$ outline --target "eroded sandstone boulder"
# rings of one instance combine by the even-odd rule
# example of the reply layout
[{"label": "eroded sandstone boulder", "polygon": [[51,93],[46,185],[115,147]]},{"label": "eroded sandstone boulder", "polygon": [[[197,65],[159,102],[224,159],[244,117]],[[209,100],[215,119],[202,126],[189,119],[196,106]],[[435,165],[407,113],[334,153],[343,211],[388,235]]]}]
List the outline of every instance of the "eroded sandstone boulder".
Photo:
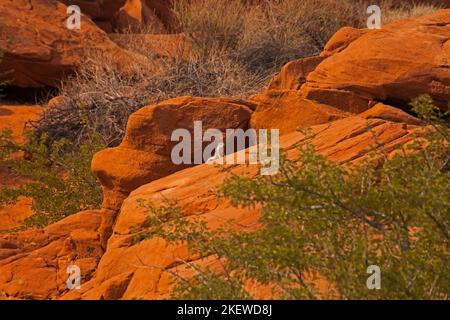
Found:
[{"label": "eroded sandstone boulder", "polygon": [[171,0],[127,0],[115,15],[114,24],[118,30],[136,30],[134,31],[144,30],[151,33],[166,33],[169,31],[174,29],[174,15],[171,9],[172,7]]},{"label": "eroded sandstone boulder", "polygon": [[126,0],[64,0],[58,0],[68,6],[71,5],[76,5],[80,7],[82,13],[88,16],[102,29],[107,32],[113,31],[114,16],[117,12],[124,4]]},{"label": "eroded sandstone boulder", "polygon": [[381,119],[393,122],[397,122],[402,123],[413,125],[418,125],[423,124],[423,121],[399,109],[380,103],[376,103],[373,107],[366,111],[360,114],[360,116],[369,119]]},{"label": "eroded sandstone boulder", "polygon": [[70,74],[76,66],[84,62],[87,56],[93,52],[101,52],[110,56],[113,68],[126,69],[132,61],[130,54],[118,46],[86,16],[82,14],[80,30],[68,30],[67,25],[67,6],[55,0],[16,0],[12,1],[4,0],[0,2],[0,47],[4,52],[4,56],[0,64],[0,71],[1,79],[9,80],[11,85],[22,87],[34,87],[57,86],[63,78]]},{"label": "eroded sandstone boulder", "polygon": [[257,129],[279,129],[281,134],[286,134],[315,125],[325,123],[339,119],[350,114],[341,110],[303,98],[300,94],[299,90],[306,81],[307,78],[325,58],[324,56],[313,56],[292,61],[283,66],[279,74],[272,78],[266,90],[262,93],[254,95],[249,99],[256,104],[256,109],[252,116],[250,123],[251,127]]},{"label": "eroded sandstone boulder", "polygon": [[369,31],[368,29],[359,29],[351,27],[343,27],[336,32],[327,43],[324,48],[320,55],[323,59],[332,56],[333,54],[341,52],[345,49],[353,42]]},{"label": "eroded sandstone boulder", "polygon": [[357,113],[368,109],[370,100],[382,102],[392,105],[407,107],[409,102],[417,96],[426,93],[430,94],[438,105],[445,108],[450,98],[450,10],[446,9],[432,14],[413,19],[401,20],[384,26],[379,30],[371,30],[359,31],[347,28],[337,33],[330,41],[324,53],[327,58],[317,66],[315,70],[308,75],[306,83],[301,88],[302,95],[307,98],[351,112]]},{"label": "eroded sandstone boulder", "polygon": [[64,293],[69,291],[66,282],[69,277],[67,270],[68,265],[76,265],[80,268],[82,281],[88,281],[92,276],[103,252],[101,247],[97,230],[101,222],[100,211],[84,211],[68,217],[43,229],[31,229],[24,231],[0,236],[0,299],[48,299],[57,297]]},{"label": "eroded sandstone boulder", "polygon": [[250,126],[255,129],[278,129],[282,135],[293,132],[299,129],[303,129],[320,124],[343,118],[349,114],[338,109],[309,100],[302,98],[297,90],[267,90],[265,93],[252,96],[251,101],[255,103],[257,107],[251,117]]},{"label": "eroded sandstone boulder", "polygon": [[145,1],[139,0],[127,0],[123,7],[116,13],[115,18],[115,27],[120,30],[138,32],[142,29],[146,29],[151,31],[155,33],[162,33],[166,32],[165,28],[163,24],[153,10],[146,5]]},{"label": "eroded sandstone boulder", "polygon": [[303,58],[289,62],[280,70],[280,73],[271,80],[268,87],[268,90],[299,90],[300,88],[306,81],[307,76],[325,59],[321,56],[313,56],[311,57]]},{"label": "eroded sandstone boulder", "polygon": [[174,164],[171,159],[171,151],[178,141],[171,141],[171,135],[175,129],[186,129],[193,134],[194,121],[202,121],[203,131],[212,128],[217,129],[223,132],[227,129],[246,129],[252,112],[253,104],[239,100],[198,98],[190,97],[180,97],[145,107],[132,114],[129,119],[124,139],[118,147],[104,150],[95,155],[92,164],[92,169],[102,184],[104,197],[103,208],[107,209],[116,210],[120,207],[122,201],[131,191],[148,182],[155,180],[192,165],[193,164]]}]

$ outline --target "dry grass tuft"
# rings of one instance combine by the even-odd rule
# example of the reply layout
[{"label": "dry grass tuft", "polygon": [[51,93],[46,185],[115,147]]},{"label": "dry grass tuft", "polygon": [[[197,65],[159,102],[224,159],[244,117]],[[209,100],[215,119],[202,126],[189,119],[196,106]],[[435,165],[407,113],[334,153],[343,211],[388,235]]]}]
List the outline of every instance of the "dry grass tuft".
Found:
[{"label": "dry grass tuft", "polygon": [[391,8],[382,12],[382,23],[387,24],[392,22],[398,20],[413,18],[424,15],[429,14],[437,10],[437,6],[432,5],[428,4],[414,4],[410,5],[403,5],[395,8]]},{"label": "dry grass tuft", "polygon": [[236,0],[200,0],[193,2],[189,0],[179,0],[175,6],[175,13],[182,29],[197,56],[204,57],[218,52],[244,64],[254,70],[260,71],[274,71],[290,60],[319,53],[330,37],[340,28],[347,25],[359,26],[356,8],[347,1],[325,0],[280,0],[276,1],[266,0],[259,1],[257,5]]}]

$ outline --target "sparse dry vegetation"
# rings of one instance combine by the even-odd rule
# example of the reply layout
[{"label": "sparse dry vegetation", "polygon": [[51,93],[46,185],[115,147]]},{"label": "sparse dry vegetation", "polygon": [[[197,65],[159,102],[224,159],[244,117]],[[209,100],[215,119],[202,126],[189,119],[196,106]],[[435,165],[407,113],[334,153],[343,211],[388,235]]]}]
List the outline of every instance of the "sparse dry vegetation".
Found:
[{"label": "sparse dry vegetation", "polygon": [[323,0],[317,0],[295,1],[291,0],[269,1],[261,1],[256,4],[246,4],[239,0],[225,1],[200,0],[195,2],[185,1],[179,1],[175,6],[175,11],[183,31],[196,54],[201,57],[219,53],[230,57],[234,60],[248,66],[255,72],[274,73],[284,64],[291,60],[296,58],[318,54],[331,36],[340,28],[344,26],[360,26],[359,16],[356,7],[347,1]]},{"label": "sparse dry vegetation", "polygon": [[87,135],[94,132],[99,133],[107,146],[114,146],[120,143],[124,134],[127,120],[131,113],[148,104],[184,95],[197,96],[225,96],[244,97],[262,87],[267,79],[259,74],[247,71],[245,66],[236,63],[230,59],[222,56],[211,55],[203,59],[194,59],[162,58],[154,63],[137,68],[134,74],[123,74],[114,69],[104,60],[100,62],[96,59],[88,59],[75,75],[62,84],[60,96],[55,104],[47,110],[39,121],[31,124],[37,134],[48,134],[49,142],[53,142],[63,138],[73,141],[76,146],[81,144]]},{"label": "sparse dry vegetation", "polygon": [[[166,53],[155,53],[151,46],[145,45],[145,35],[154,29],[142,27],[139,34],[128,32],[121,36],[120,44],[138,57],[134,73],[125,75],[111,68],[108,60],[95,54],[80,66],[76,75],[63,83],[60,89],[61,101],[46,112],[40,121],[34,125],[38,133],[47,133],[50,142],[67,137],[78,146],[89,132],[99,132],[107,146],[115,146],[121,141],[129,114],[144,106],[170,98],[184,95],[216,97],[221,96],[245,98],[262,89],[270,78],[287,62],[302,57],[318,54],[332,35],[342,26],[364,27],[367,16],[366,12],[368,1],[306,0],[247,1],[237,0],[200,0],[194,1],[182,0],[175,3],[175,14],[189,45],[189,54],[186,53],[186,44],[182,41]],[[378,1],[382,9],[385,22],[429,12],[437,9],[430,5],[403,4],[399,5],[393,0]]]},{"label": "sparse dry vegetation", "polygon": [[435,11],[437,7],[432,5],[422,4],[413,4],[409,6],[405,5],[399,7],[388,10],[383,14],[382,18],[382,22],[385,24],[398,20],[417,17],[422,15],[429,14]]}]

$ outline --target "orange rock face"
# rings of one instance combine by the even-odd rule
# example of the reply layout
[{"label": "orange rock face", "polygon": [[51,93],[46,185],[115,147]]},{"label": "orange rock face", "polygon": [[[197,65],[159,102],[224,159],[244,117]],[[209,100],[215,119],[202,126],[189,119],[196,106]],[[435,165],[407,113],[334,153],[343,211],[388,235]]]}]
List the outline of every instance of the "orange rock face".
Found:
[{"label": "orange rock face", "polygon": [[114,15],[124,4],[126,0],[110,0],[106,1],[100,0],[57,0],[68,6],[72,5],[76,5],[80,7],[82,13],[89,17],[96,25],[102,29],[107,32],[113,32]]},{"label": "orange rock face", "polygon": [[[17,203],[11,205],[3,206],[5,207],[0,206],[0,231],[4,231],[13,229],[20,226],[21,222],[33,214],[32,207],[32,199],[25,197],[19,197]],[[9,176],[7,176],[7,179],[11,179],[10,173],[8,172]]]},{"label": "orange rock face", "polygon": [[115,15],[115,27],[120,30],[138,30],[142,28],[150,30],[153,33],[165,33],[172,29],[174,25],[174,16],[171,10],[172,5],[170,0],[126,0],[125,4],[121,7]]},{"label": "orange rock face", "polygon": [[348,47],[351,43],[369,31],[368,29],[358,29],[350,27],[343,27],[335,33],[325,46],[324,49],[320,55],[322,57],[328,57],[334,54],[342,51]]},{"label": "orange rock face", "polygon": [[[450,32],[449,28],[450,10],[443,10],[433,15],[412,20],[400,21],[377,30],[342,29],[330,40],[321,56],[297,60],[286,65],[264,93],[252,97],[249,101],[221,98],[180,97],[142,108],[129,118],[124,139],[118,147],[104,150],[96,154],[91,167],[103,186],[103,210],[80,212],[40,230],[32,229],[0,236],[0,299],[162,299],[170,296],[175,272],[190,278],[194,274],[182,261],[192,261],[213,268],[219,275],[223,269],[219,260],[213,256],[200,259],[189,251],[185,244],[169,244],[157,237],[134,243],[135,227],[145,227],[147,213],[140,201],[151,201],[158,205],[165,199],[176,199],[188,219],[204,218],[209,228],[213,229],[232,219],[238,222],[240,230],[253,230],[259,224],[260,208],[245,209],[232,207],[228,200],[217,197],[216,190],[231,173],[253,177],[259,172],[256,165],[232,165],[223,170],[211,164],[174,164],[171,160],[171,150],[178,141],[170,141],[174,129],[186,129],[192,136],[194,121],[202,121],[203,129],[258,128],[281,130],[281,147],[290,159],[298,156],[297,144],[306,138],[298,128],[309,128],[314,134],[312,141],[319,153],[342,165],[352,165],[366,158],[370,148],[375,144],[389,154],[397,148],[427,133],[421,122],[393,105],[406,108],[410,99],[420,94],[429,93],[442,105],[449,100],[450,75],[448,65]],[[6,27],[31,41],[23,47],[8,47],[6,63],[10,66],[20,60],[25,63],[16,67],[17,85],[48,85],[76,64],[72,49],[87,41],[88,45],[97,41],[107,49],[117,47],[103,40],[105,35],[92,25],[93,35],[60,33],[60,27],[52,25],[48,32],[42,32],[43,19],[54,21],[51,16],[27,17],[38,20],[38,37],[24,26],[22,19],[15,25],[10,18],[13,11],[20,7],[29,9],[30,1],[18,0],[18,7],[8,8],[1,1],[0,9],[6,9]],[[81,290],[69,290],[66,285],[67,269],[72,264],[81,268]],[[34,0],[35,8],[55,8],[57,17],[61,18],[65,8],[53,1]],[[20,127],[29,115],[1,122],[7,127],[12,126],[16,139],[22,137]],[[271,298],[270,291],[249,283],[249,289],[259,298]],[[8,107],[0,107],[0,120],[12,115],[18,110]],[[140,1],[148,7],[166,6],[168,1]],[[63,36],[74,42],[60,46],[56,40]],[[6,217],[3,221],[12,224],[18,223]],[[0,167],[0,179],[5,175]]]},{"label": "orange rock face", "polygon": [[442,10],[433,14],[415,19],[398,21],[385,26],[380,30],[367,30],[362,32],[347,29],[339,33],[332,39],[325,52],[325,56],[333,54],[326,59],[312,72],[308,75],[306,83],[302,86],[301,90],[304,97],[351,112],[361,112],[368,109],[368,101],[374,100],[394,105],[407,106],[411,99],[421,94],[428,93],[442,106],[446,106],[450,98],[450,71],[449,67],[450,51],[450,26],[448,22],[450,18],[450,10]]},{"label": "orange rock face", "polygon": [[[183,274],[188,274],[181,261],[197,260],[184,245],[168,245],[160,238],[148,239],[137,244],[133,243],[133,234],[132,227],[145,225],[146,210],[138,203],[143,200],[159,204],[164,198],[177,199],[181,208],[190,219],[205,218],[210,228],[216,228],[229,219],[233,219],[243,225],[251,226],[258,221],[259,213],[257,209],[248,209],[234,208],[226,201],[217,198],[213,191],[231,174],[207,163],[172,174],[145,185],[133,191],[123,204],[118,216],[105,253],[100,261],[96,275],[90,282],[86,283],[80,292],[70,292],[65,298],[99,299],[107,297],[129,299],[135,298],[154,299],[167,298],[173,281],[173,272],[179,271]],[[318,152],[341,164],[351,163],[363,159],[369,147],[374,144],[374,135],[383,148],[388,152],[409,141],[422,132],[422,128],[417,126],[393,122],[367,116],[350,116],[343,119],[310,128],[316,135],[313,140]],[[299,151],[293,146],[304,138],[302,134],[295,132],[282,137],[281,146],[290,157],[297,155]],[[254,175],[257,171],[256,166],[239,165],[233,167],[232,172],[241,175]],[[220,265],[212,258],[200,261],[200,265],[214,266],[220,269]]]},{"label": "orange rock face", "polygon": [[106,34],[102,31],[86,16],[82,15],[80,30],[68,30],[66,6],[55,0],[17,0],[13,2],[7,1],[0,1],[0,8],[1,15],[0,24],[0,46],[4,51],[4,57],[0,64],[0,75],[13,85],[23,87],[33,87],[56,86],[66,76],[71,73],[76,66],[84,61],[88,52],[95,49],[105,53],[109,53],[113,62],[118,68],[125,66],[131,61],[128,53],[120,48],[108,38]]},{"label": "orange rock face", "polygon": [[282,135],[319,124],[325,123],[345,117],[348,114],[338,109],[325,105],[320,104],[300,97],[299,92],[294,90],[268,90],[266,93],[252,97],[251,101],[256,103],[257,107],[251,118],[250,127],[257,129],[279,129]]},{"label": "orange rock face", "polygon": [[102,0],[58,0],[68,6],[71,5],[76,5],[80,7],[82,13],[88,16],[102,29],[107,32],[111,32],[113,28],[114,16],[120,8],[122,6],[123,6],[126,0],[110,0],[106,1]]},{"label": "orange rock face", "polygon": [[314,56],[312,57],[304,58],[289,62],[281,69],[279,74],[272,79],[264,93],[252,96],[249,100],[256,104],[256,109],[251,118],[250,127],[257,129],[279,129],[281,134],[286,134],[315,125],[320,124],[339,119],[349,114],[339,109],[315,102],[301,97],[299,90],[306,81],[307,76],[326,58],[319,56]]},{"label": "orange rock face", "polygon": [[101,247],[97,230],[101,221],[99,211],[86,211],[71,216],[41,230],[28,230],[18,233],[0,236],[0,299],[48,299],[69,291],[66,282],[69,277],[67,270],[68,265],[76,265],[80,267],[82,278],[89,281],[103,252]]},{"label": "orange rock face", "polygon": [[88,16],[101,28],[107,32],[111,32],[115,29],[126,29],[140,27],[146,24],[155,27],[154,31],[168,31],[172,30],[175,24],[174,19],[174,15],[171,9],[172,5],[170,0],[78,0],[58,0],[66,5],[78,5],[83,13]]},{"label": "orange rock face", "polygon": [[147,28],[151,30],[155,33],[162,33],[166,31],[163,24],[155,13],[152,9],[148,7],[145,1],[139,0],[127,0],[123,7],[117,12],[115,19],[115,25],[117,29],[124,30],[134,30],[139,31],[140,28]]},{"label": "orange rock face", "polygon": [[389,121],[403,123],[413,125],[418,125],[423,124],[421,120],[410,115],[403,111],[393,107],[380,103],[378,103],[373,107],[366,111],[360,114],[360,116],[369,119],[381,119]]},{"label": "orange rock face", "polygon": [[121,6],[123,6],[126,0],[110,0],[106,1],[102,0],[58,0],[68,6],[71,5],[75,5],[79,6],[82,12],[90,17],[95,20],[107,20],[111,18],[117,11]]},{"label": "orange rock face", "polygon": [[269,85],[268,90],[298,90],[306,81],[307,76],[324,60],[324,57],[318,56],[314,56],[312,57],[304,58],[289,62],[281,69],[279,74],[270,81]]},{"label": "orange rock face", "polygon": [[171,141],[172,132],[176,129],[186,129],[193,133],[194,121],[202,121],[204,130],[211,128],[219,129],[224,132],[229,128],[239,128],[246,129],[252,112],[250,108],[251,104],[237,100],[225,99],[213,99],[186,97],[175,98],[156,105],[144,107],[130,116],[128,122],[125,136],[120,146],[104,150],[96,154],[92,163],[92,168],[102,184],[104,193],[103,208],[115,210],[119,208],[122,200],[133,190],[144,184],[190,166],[186,164],[178,165],[171,162],[171,150],[178,142]]},{"label": "orange rock face", "polygon": [[249,100],[256,104],[256,109],[252,116],[250,123],[251,127],[257,129],[279,129],[281,134],[286,134],[315,125],[320,124],[339,119],[350,114],[336,108],[307,99],[301,97],[299,90],[306,81],[307,76],[326,58],[319,56],[312,56],[314,57],[303,58],[287,63],[280,71],[278,75],[271,79],[268,87],[264,93],[252,96]]}]

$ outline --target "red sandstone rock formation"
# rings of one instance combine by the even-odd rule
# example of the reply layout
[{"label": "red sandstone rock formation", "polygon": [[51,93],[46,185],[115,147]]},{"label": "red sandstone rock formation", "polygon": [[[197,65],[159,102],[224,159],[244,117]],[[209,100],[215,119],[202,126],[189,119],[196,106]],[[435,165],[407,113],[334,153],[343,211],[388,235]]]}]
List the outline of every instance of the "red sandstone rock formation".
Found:
[{"label": "red sandstone rock formation", "polygon": [[312,72],[308,76],[306,82],[301,89],[302,95],[306,98],[336,107],[349,112],[361,112],[368,109],[370,100],[374,100],[390,104],[406,106],[412,98],[424,93],[428,93],[442,106],[446,106],[450,98],[450,64],[450,27],[449,23],[450,15],[450,10],[441,10],[436,13],[418,18],[398,21],[382,27],[380,30],[366,30],[362,31],[346,28],[340,31],[331,39],[322,55],[327,58]]},{"label": "red sandstone rock formation", "polygon": [[[166,298],[171,290],[171,272],[178,271],[187,276],[192,275],[178,260],[196,260],[184,244],[168,246],[161,238],[152,238],[136,244],[133,240],[132,226],[145,224],[146,212],[139,204],[139,200],[150,200],[158,204],[165,198],[177,199],[187,219],[206,218],[209,228],[216,228],[229,219],[234,219],[245,226],[258,221],[259,209],[239,209],[220,199],[212,192],[230,173],[209,164],[204,164],[189,168],[174,165],[169,160],[171,144],[170,133],[175,128],[192,128],[193,120],[202,120],[206,128],[246,128],[249,122],[255,128],[266,127],[282,129],[281,146],[290,158],[298,154],[295,145],[305,137],[295,129],[309,127],[315,135],[312,141],[319,153],[342,165],[356,163],[366,156],[376,137],[377,142],[387,153],[426,133],[420,121],[397,108],[386,104],[391,101],[402,105],[419,94],[428,93],[441,102],[449,100],[448,48],[450,9],[429,16],[395,23],[379,31],[361,31],[345,28],[335,35],[321,56],[292,62],[274,79],[266,92],[253,97],[250,102],[227,99],[214,99],[183,97],[140,109],[129,120],[126,136],[119,147],[102,151],[95,158],[92,165],[104,188],[104,210],[77,213],[41,230],[29,230],[14,234],[0,235],[0,298],[125,299],[137,298],[156,299]],[[69,291],[65,285],[66,267],[70,264],[78,264],[82,270],[82,289]],[[258,174],[255,166],[237,165],[230,168],[233,173],[251,175]],[[200,261],[204,265],[215,266],[221,271],[214,256]],[[264,290],[258,297],[269,297]]]},{"label": "red sandstone rock formation", "polygon": [[[243,225],[251,225],[257,222],[259,214],[257,209],[253,210],[233,208],[227,201],[219,200],[212,191],[220,185],[230,174],[208,164],[204,164],[175,173],[142,186],[131,193],[124,202],[118,215],[112,235],[109,239],[107,249],[101,260],[94,278],[83,286],[80,292],[71,291],[64,299],[100,299],[104,298],[117,299],[130,299],[134,298],[155,299],[167,298],[170,291],[171,271],[186,273],[180,260],[189,261],[197,259],[187,250],[185,245],[167,245],[158,237],[134,244],[132,227],[145,224],[146,212],[138,203],[142,200],[150,200],[158,204],[165,198],[177,199],[183,211],[193,220],[199,215],[206,219],[210,228],[216,228],[231,218]],[[317,134],[313,142],[319,152],[334,161],[343,164],[361,160],[367,153],[367,148],[373,144],[374,134],[387,152],[411,140],[423,131],[422,127],[402,123],[392,122],[373,117],[368,119],[362,116],[351,116],[346,118],[329,123],[315,126],[311,128]],[[303,139],[303,135],[297,132],[282,136],[282,147],[291,156],[297,155],[297,149],[293,146]],[[257,171],[256,166],[239,165],[231,171],[236,174],[254,175]],[[199,263],[212,265],[216,262],[207,259]],[[371,132],[367,127],[373,127]]]},{"label": "red sandstone rock formation", "polygon": [[111,41],[106,34],[101,30],[87,17],[82,15],[80,30],[68,30],[67,25],[67,7],[56,0],[14,0],[14,6],[9,1],[3,0],[0,4],[0,47],[4,52],[4,56],[0,64],[0,80],[9,80],[9,84],[21,87],[41,87],[58,85],[62,79],[73,71],[76,66],[83,62],[92,51],[109,54],[114,67],[126,69],[131,61],[131,55]]}]

